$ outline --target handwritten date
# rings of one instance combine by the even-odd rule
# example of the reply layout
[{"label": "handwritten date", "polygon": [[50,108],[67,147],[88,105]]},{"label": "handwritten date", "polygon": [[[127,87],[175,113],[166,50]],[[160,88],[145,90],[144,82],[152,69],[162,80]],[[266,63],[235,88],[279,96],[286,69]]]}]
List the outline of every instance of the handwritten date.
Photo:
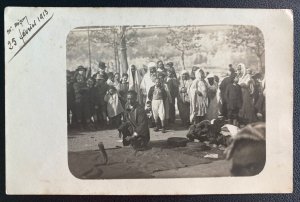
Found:
[{"label": "handwritten date", "polygon": [[7,42],[9,49],[11,50],[18,45],[18,40],[22,40],[25,45],[25,37],[31,33],[38,25],[41,22],[45,20],[48,14],[48,12],[45,8],[34,20],[28,20],[27,16],[25,16],[14,23],[13,22],[13,26],[10,26],[6,31],[9,36],[16,28],[18,30],[19,34],[20,35],[16,38],[17,37],[10,38]]}]

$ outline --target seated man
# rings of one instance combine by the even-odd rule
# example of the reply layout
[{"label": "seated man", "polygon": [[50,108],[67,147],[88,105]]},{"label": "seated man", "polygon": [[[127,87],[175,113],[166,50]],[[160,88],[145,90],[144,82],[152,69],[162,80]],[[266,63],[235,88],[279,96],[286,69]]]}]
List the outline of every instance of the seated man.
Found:
[{"label": "seated man", "polygon": [[141,150],[145,149],[150,139],[150,135],[148,125],[148,121],[146,113],[143,107],[141,107],[137,101],[137,94],[136,92],[131,90],[132,91],[128,91],[127,96],[127,102],[125,106],[124,119],[122,125],[118,128],[119,132],[123,134],[123,145],[125,146],[130,145],[136,150]]}]

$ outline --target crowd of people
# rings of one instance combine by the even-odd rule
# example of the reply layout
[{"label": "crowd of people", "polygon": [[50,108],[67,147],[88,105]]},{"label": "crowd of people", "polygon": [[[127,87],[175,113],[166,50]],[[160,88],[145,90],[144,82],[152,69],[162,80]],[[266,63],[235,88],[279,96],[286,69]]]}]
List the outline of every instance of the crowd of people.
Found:
[{"label": "crowd of people", "polygon": [[[126,120],[126,113],[132,109],[132,104],[128,106],[128,94],[133,97],[145,113],[147,123],[146,127],[153,127],[156,132],[160,130],[165,133],[170,124],[174,124],[175,120],[176,103],[183,126],[187,127],[191,124],[195,124],[205,120],[211,120],[222,116],[231,124],[237,126],[244,125],[258,121],[264,121],[265,117],[265,79],[263,73],[259,73],[253,74],[250,68],[246,68],[244,64],[239,64],[234,67],[230,63],[227,75],[221,79],[216,75],[211,72],[206,72],[202,69],[196,66],[192,67],[191,72],[184,70],[177,74],[172,62],[165,64],[160,60],[157,62],[150,62],[145,73],[141,73],[135,65],[130,65],[127,72],[122,74],[111,72],[106,72],[106,66],[104,62],[99,62],[98,71],[92,75],[91,69],[80,66],[73,72],[67,70],[67,107],[68,127],[73,128],[93,130],[97,130],[109,127],[119,129]],[[139,107],[139,114],[135,114],[135,122],[141,111]]]}]

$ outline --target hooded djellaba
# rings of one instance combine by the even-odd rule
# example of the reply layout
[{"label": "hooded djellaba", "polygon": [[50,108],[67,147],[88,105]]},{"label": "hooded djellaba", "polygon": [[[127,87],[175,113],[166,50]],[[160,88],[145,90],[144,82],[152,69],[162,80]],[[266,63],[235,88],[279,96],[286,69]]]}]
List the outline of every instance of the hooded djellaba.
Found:
[{"label": "hooded djellaba", "polygon": [[253,98],[254,90],[254,80],[252,79],[251,72],[252,74],[251,69],[247,69],[246,68],[245,73],[240,79],[239,77],[239,85],[241,86],[242,92],[242,97],[243,103],[241,108],[239,112],[239,117],[244,124],[255,122],[257,120],[255,112],[254,102]]},{"label": "hooded djellaba", "polygon": [[179,115],[183,125],[188,127],[190,123],[189,119],[190,115],[190,97],[189,95],[190,87],[192,83],[192,81],[189,76],[189,72],[187,70],[183,70],[181,73],[179,81],[178,95],[177,98],[177,104],[179,112]]},{"label": "hooded djellaba", "polygon": [[215,80],[215,76],[211,73],[206,77],[207,79],[207,85],[208,95],[209,103],[207,111],[206,119],[210,120],[215,119],[217,119],[219,113],[218,106],[217,92],[218,88],[218,84]]},{"label": "hooded djellaba", "polygon": [[129,87],[129,91],[132,90],[136,92],[137,94],[137,100],[142,106],[143,104],[141,93],[140,87],[141,79],[140,74],[139,74],[135,65],[130,65],[127,72],[128,76]]},{"label": "hooded djellaba", "polygon": [[147,66],[148,69],[141,82],[140,87],[142,91],[143,97],[145,98],[144,103],[147,103],[148,99],[148,94],[151,87],[155,85],[155,79],[157,76],[156,67],[156,63],[152,62],[150,62]]}]

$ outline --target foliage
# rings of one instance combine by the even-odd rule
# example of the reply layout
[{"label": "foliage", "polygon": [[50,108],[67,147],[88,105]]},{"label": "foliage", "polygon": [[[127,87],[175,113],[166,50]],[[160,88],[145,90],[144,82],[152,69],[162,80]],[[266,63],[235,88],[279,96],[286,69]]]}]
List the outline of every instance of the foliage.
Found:
[{"label": "foliage", "polygon": [[[95,29],[91,28],[89,33],[90,37],[91,61],[91,66],[97,67],[97,61],[101,60],[105,62],[110,66],[112,70],[118,70],[118,62],[124,62],[121,53],[121,38],[125,39],[126,43],[127,59],[130,64],[135,64],[138,68],[142,67],[151,61],[163,60],[165,63],[171,61],[174,63],[175,67],[179,70],[183,69],[182,52],[184,57],[184,64],[186,68],[190,68],[194,65],[211,67],[216,66],[224,71],[228,64],[235,64],[242,62],[249,66],[257,67],[259,59],[256,53],[264,52],[264,47],[262,34],[257,28],[249,26],[200,26],[153,28],[145,27],[126,27],[124,33],[119,25],[112,27],[98,27]],[[67,38],[67,65],[68,69],[73,69],[80,65],[88,67],[89,63],[87,27],[84,29],[71,31]]]},{"label": "foliage", "polygon": [[252,26],[244,26],[240,25],[242,26],[234,26],[233,29],[229,30],[227,35],[227,39],[230,44],[230,47],[237,51],[241,51],[246,50],[250,51],[256,55],[260,61],[260,62],[262,66],[262,62],[264,55],[265,51],[264,46],[264,40],[262,32],[256,27]]}]

